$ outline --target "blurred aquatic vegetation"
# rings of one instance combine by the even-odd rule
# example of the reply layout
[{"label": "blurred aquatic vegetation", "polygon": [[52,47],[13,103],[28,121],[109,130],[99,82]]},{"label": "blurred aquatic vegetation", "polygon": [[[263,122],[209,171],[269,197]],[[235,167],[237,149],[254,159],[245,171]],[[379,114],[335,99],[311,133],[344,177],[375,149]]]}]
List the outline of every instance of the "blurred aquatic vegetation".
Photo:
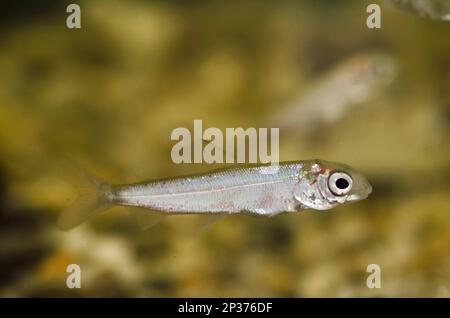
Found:
[{"label": "blurred aquatic vegetation", "polygon": [[[1,11],[0,52],[0,296],[290,296],[300,297],[323,296],[448,296],[449,279],[436,271],[448,266],[450,244],[448,103],[450,99],[450,31],[447,25],[404,14],[399,10],[383,10],[381,31],[369,31],[365,26],[367,1],[296,1],[248,1],[237,3],[222,1],[152,1],[79,1],[82,8],[82,30],[65,29],[65,2],[44,1],[39,7],[28,1],[14,2]],[[281,134],[281,160],[320,158],[348,163],[367,175],[375,190],[368,200],[325,213],[307,212],[267,219],[238,216],[226,218],[200,231],[198,218],[174,217],[147,231],[141,231],[122,208],[98,217],[79,229],[66,233],[56,230],[56,217],[76,193],[76,179],[61,169],[61,157],[69,156],[86,163],[98,175],[113,182],[127,182],[201,172],[215,168],[204,165],[174,165],[170,159],[170,132],[177,127],[191,127],[193,119],[203,119],[205,125],[219,127],[266,127],[270,119],[314,85],[322,85],[320,77],[348,58],[363,53],[384,52],[400,64],[397,77],[373,97],[309,136]],[[366,288],[366,266],[372,263],[381,264],[383,288],[376,290]],[[65,284],[67,264],[78,263],[82,269],[82,289],[68,289]]]}]

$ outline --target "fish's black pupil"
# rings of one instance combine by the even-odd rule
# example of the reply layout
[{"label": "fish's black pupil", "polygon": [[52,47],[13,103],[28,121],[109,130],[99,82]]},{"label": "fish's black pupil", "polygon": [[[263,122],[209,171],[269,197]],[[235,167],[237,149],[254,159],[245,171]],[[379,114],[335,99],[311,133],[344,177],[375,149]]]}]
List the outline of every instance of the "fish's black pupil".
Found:
[{"label": "fish's black pupil", "polygon": [[336,183],[336,187],[342,190],[346,189],[349,185],[349,183],[346,179],[342,178],[338,178],[340,179],[337,179],[335,185]]}]

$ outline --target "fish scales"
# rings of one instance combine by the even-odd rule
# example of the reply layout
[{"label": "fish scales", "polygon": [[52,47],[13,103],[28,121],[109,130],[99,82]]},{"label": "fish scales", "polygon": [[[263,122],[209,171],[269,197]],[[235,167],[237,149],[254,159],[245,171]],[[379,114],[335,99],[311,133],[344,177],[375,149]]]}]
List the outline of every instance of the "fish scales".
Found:
[{"label": "fish scales", "polygon": [[298,181],[302,164],[295,163],[293,164],[283,164],[278,167],[270,166],[243,168],[235,168],[203,175],[130,185],[114,186],[115,199],[119,204],[146,207],[169,212],[205,213],[217,213],[223,212],[230,213],[247,212],[259,214],[269,214],[293,209],[294,197],[292,189]]}]

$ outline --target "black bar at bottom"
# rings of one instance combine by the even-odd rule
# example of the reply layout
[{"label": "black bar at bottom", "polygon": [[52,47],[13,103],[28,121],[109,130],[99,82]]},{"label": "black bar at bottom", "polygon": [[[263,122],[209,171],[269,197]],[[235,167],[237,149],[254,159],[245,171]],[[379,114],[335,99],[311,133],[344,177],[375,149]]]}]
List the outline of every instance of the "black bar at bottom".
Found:
[{"label": "black bar at bottom", "polygon": [[162,314],[177,315],[196,314],[196,316],[214,317],[218,315],[247,314],[265,315],[296,314],[301,317],[311,313],[317,314],[332,312],[339,312],[360,317],[368,314],[385,315],[396,307],[402,310],[402,314],[424,310],[428,312],[437,312],[441,309],[447,311],[450,304],[450,299],[422,299],[412,298],[398,299],[374,298],[342,299],[288,298],[193,298],[129,298],[125,299],[121,298],[94,299],[82,298],[73,299],[65,298],[54,299],[48,298],[43,299],[19,298],[9,299],[3,298],[0,303],[3,312],[10,310],[16,315],[23,311],[40,313],[46,315],[52,313],[62,317],[69,312],[71,316],[78,315],[83,318],[87,313],[92,314],[97,310],[103,317],[107,314],[114,314],[127,317],[132,313],[140,312],[146,317],[154,316],[159,313],[158,317]]}]

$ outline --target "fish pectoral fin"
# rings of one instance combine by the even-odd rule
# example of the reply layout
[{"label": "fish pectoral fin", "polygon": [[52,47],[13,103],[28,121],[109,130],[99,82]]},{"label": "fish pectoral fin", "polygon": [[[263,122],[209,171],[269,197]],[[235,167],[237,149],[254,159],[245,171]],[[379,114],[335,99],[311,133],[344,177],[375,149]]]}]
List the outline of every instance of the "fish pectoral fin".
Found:
[{"label": "fish pectoral fin", "polygon": [[164,220],[165,216],[159,212],[140,207],[128,207],[128,209],[129,213],[135,217],[135,220],[139,228],[144,231],[149,229],[159,224]]}]

